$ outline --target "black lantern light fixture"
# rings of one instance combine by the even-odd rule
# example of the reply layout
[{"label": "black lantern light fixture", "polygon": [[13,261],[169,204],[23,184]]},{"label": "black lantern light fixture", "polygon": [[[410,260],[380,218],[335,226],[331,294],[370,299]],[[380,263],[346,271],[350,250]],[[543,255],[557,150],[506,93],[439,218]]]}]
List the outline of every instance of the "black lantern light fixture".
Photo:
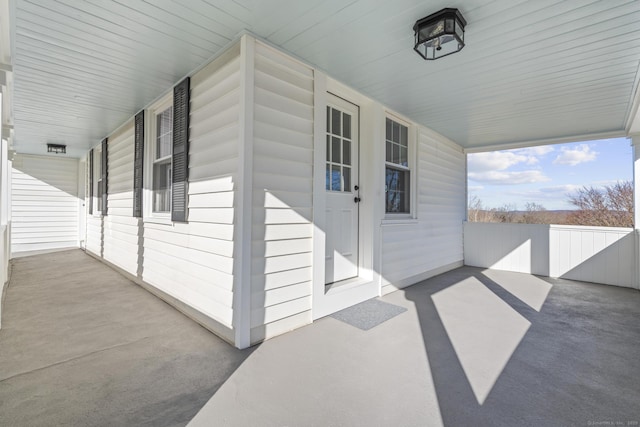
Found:
[{"label": "black lantern light fixture", "polygon": [[60,154],[65,154],[66,152],[66,145],[62,144],[52,143],[47,143],[47,152],[51,153]]},{"label": "black lantern light fixture", "polygon": [[422,57],[426,60],[434,60],[458,52],[465,46],[464,39],[464,29],[466,25],[466,21],[458,9],[452,8],[446,8],[439,11],[417,21],[413,28],[415,35],[415,41],[414,50]]}]

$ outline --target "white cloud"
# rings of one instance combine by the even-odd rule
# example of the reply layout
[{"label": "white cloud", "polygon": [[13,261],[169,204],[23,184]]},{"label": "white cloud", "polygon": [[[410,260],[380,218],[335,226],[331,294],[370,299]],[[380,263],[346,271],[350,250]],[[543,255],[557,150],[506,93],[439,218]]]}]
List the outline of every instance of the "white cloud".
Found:
[{"label": "white cloud", "polygon": [[554,151],[555,151],[554,147],[547,145],[539,146],[531,147],[515,150],[518,154],[529,156],[543,156]]},{"label": "white cloud", "polygon": [[551,180],[542,171],[538,170],[514,171],[494,171],[476,172],[470,172],[468,175],[471,180],[484,184],[495,185],[514,185],[544,182]]},{"label": "white cloud", "polygon": [[556,158],[553,163],[556,164],[575,166],[581,163],[589,162],[595,160],[598,154],[598,152],[593,151],[589,145],[585,144],[582,144],[574,148],[563,147],[560,154]]},{"label": "white cloud", "polygon": [[508,151],[498,151],[493,152],[470,154],[468,157],[468,168],[470,173],[474,173],[504,170],[510,167],[527,161],[527,157]]},{"label": "white cloud", "polygon": [[499,171],[507,169],[518,164],[535,165],[539,163],[541,157],[549,153],[554,151],[554,148],[549,146],[534,147],[519,149],[499,151],[483,153],[469,154],[468,159],[469,173],[476,173],[492,171]]}]

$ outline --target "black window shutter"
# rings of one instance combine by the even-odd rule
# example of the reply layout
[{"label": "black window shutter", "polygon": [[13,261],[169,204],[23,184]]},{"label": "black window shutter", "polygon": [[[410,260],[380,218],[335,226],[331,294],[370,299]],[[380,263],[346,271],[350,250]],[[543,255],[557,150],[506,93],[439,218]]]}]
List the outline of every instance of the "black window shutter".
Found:
[{"label": "black window shutter", "polygon": [[173,144],[172,167],[172,207],[171,211],[172,221],[187,222],[188,169],[189,141],[189,109],[190,79],[188,77],[174,87],[173,112]]},{"label": "black window shutter", "polygon": [[93,215],[93,207],[94,185],[94,151],[95,150],[91,149],[89,155],[89,213]]},{"label": "black window shutter", "polygon": [[133,213],[133,217],[142,217],[143,177],[144,149],[144,110],[138,113],[135,117],[134,138],[134,174]]},{"label": "black window shutter", "polygon": [[102,214],[103,216],[107,215],[108,185],[108,140],[106,137],[102,142],[102,151],[101,155],[102,169]]}]

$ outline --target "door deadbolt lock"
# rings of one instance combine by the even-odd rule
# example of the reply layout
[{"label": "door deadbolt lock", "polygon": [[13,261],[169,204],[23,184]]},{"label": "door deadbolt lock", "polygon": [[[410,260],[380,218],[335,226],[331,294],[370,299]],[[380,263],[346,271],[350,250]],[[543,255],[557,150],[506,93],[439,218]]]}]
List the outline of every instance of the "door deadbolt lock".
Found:
[{"label": "door deadbolt lock", "polygon": [[355,198],[354,196],[354,201],[355,203],[359,203],[361,200],[361,198],[356,196]]},{"label": "door deadbolt lock", "polygon": [[358,191],[359,190],[359,186],[357,185],[355,185],[354,188],[355,191]]}]

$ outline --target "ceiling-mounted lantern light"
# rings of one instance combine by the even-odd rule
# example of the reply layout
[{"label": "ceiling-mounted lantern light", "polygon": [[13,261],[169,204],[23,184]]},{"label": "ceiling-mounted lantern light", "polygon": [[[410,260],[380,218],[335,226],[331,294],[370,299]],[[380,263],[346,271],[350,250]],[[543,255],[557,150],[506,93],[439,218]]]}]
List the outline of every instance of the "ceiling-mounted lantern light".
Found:
[{"label": "ceiling-mounted lantern light", "polygon": [[51,143],[47,143],[47,152],[51,153],[60,154],[65,154],[66,152],[66,145],[60,144]]},{"label": "ceiling-mounted lantern light", "polygon": [[452,8],[446,8],[439,11],[417,21],[413,28],[415,35],[415,41],[414,50],[422,57],[426,60],[434,60],[457,52],[465,46],[464,39],[464,29],[467,23],[458,9]]}]

